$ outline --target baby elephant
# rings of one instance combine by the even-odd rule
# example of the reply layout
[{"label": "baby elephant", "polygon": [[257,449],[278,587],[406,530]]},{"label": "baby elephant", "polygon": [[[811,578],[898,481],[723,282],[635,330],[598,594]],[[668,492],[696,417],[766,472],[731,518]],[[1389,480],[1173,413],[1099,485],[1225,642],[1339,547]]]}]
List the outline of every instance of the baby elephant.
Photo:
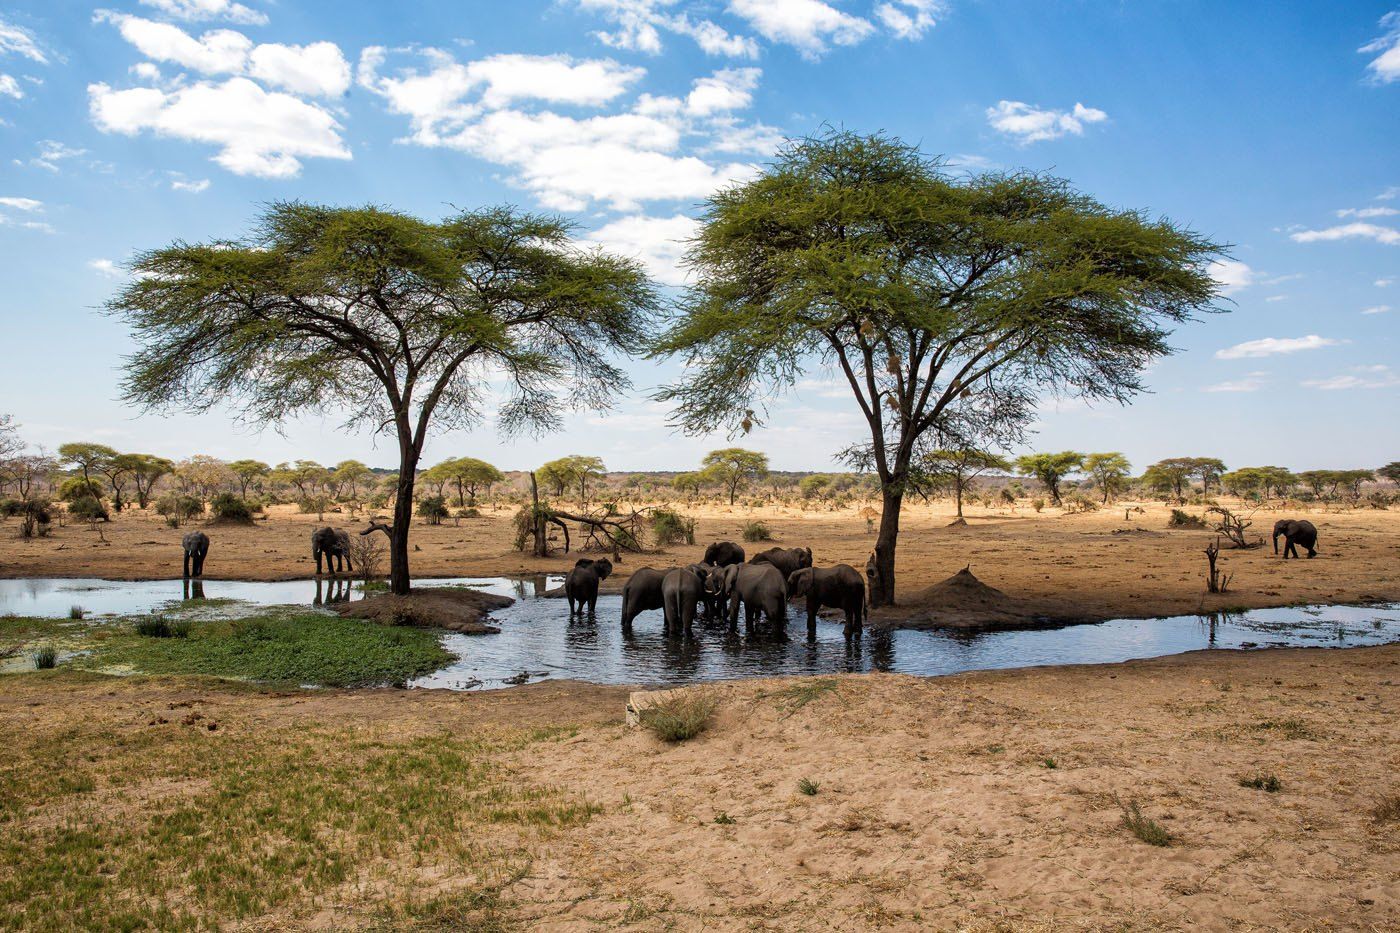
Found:
[{"label": "baby elephant", "polygon": [[794,599],[806,596],[808,640],[815,640],[817,612],[824,607],[842,610],[845,615],[845,635],[849,637],[859,634],[863,626],[866,592],[865,582],[858,571],[848,565],[839,564],[829,568],[802,568],[788,577],[789,596]]},{"label": "baby elephant", "polygon": [[185,579],[202,577],[203,567],[210,545],[210,540],[205,533],[197,531],[192,531],[185,534],[182,539],[183,556],[183,575]]},{"label": "baby elephant", "polygon": [[1273,551],[1278,554],[1278,539],[1281,535],[1286,539],[1282,558],[1287,559],[1291,553],[1294,558],[1298,559],[1297,545],[1302,545],[1307,551],[1307,557],[1311,560],[1316,554],[1315,547],[1318,535],[1316,527],[1310,521],[1285,519],[1277,521],[1273,529]]},{"label": "baby elephant", "polygon": [[316,564],[316,576],[322,575],[322,558],[325,557],[326,570],[333,575],[346,571],[353,571],[349,555],[350,541],[347,533],[327,526],[313,531],[311,538],[313,554]]},{"label": "baby elephant", "polygon": [[685,568],[672,569],[665,574],[662,583],[664,626],[667,634],[691,636],[697,603],[705,598],[704,584],[702,576],[705,572],[697,565],[691,565]]},{"label": "baby elephant", "polygon": [[564,583],[565,594],[568,601],[570,614],[574,615],[576,602],[580,613],[586,608],[589,615],[595,614],[599,587],[600,582],[611,574],[614,566],[607,558],[596,560],[580,558],[566,576]]}]

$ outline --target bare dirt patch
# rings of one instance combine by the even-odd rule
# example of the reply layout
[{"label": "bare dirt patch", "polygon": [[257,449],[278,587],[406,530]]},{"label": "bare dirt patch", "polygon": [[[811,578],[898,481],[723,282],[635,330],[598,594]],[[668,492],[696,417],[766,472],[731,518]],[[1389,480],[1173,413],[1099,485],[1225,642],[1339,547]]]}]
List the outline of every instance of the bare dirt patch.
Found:
[{"label": "bare dirt patch", "polygon": [[515,603],[511,598],[466,588],[441,587],[421,589],[405,597],[386,594],[374,595],[362,600],[339,604],[335,608],[340,615],[374,621],[382,624],[440,628],[465,634],[497,634],[501,629],[483,622],[488,613]]}]

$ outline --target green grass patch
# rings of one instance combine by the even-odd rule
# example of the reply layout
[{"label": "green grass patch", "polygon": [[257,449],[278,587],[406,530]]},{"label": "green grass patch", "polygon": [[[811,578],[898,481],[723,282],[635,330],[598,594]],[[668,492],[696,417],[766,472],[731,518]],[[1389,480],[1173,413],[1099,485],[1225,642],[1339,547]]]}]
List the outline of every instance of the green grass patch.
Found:
[{"label": "green grass patch", "polygon": [[153,674],[198,675],[250,680],[272,684],[350,687],[402,682],[437,669],[452,661],[454,656],[440,645],[437,634],[425,630],[384,626],[371,622],[297,610],[274,611],[241,619],[210,621],[189,626],[184,637],[144,637],[129,630],[112,634],[76,663],[93,670],[121,669]]},{"label": "green grass patch", "polygon": [[797,786],[800,793],[807,796],[814,796],[818,794],[819,790],[819,784],[805,777],[798,780]]}]

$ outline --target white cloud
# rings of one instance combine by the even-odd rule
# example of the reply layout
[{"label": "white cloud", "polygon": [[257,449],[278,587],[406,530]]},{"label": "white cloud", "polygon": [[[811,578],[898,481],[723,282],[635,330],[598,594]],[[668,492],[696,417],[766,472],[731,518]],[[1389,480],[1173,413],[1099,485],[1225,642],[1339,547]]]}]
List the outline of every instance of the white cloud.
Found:
[{"label": "white cloud", "polygon": [[1255,358],[1286,354],[1338,345],[1344,341],[1313,335],[1296,338],[1264,338],[1244,342],[1218,351],[1214,354],[1217,359],[1230,359]]},{"label": "white cloud", "polygon": [[265,25],[268,21],[267,16],[262,12],[229,0],[139,0],[142,4],[158,10],[173,18],[188,21],[204,21],[223,20],[239,24],[252,25]]},{"label": "white cloud", "polygon": [[321,107],[280,92],[269,92],[246,78],[232,78],[222,83],[201,82],[169,92],[155,88],[113,89],[102,83],[89,85],[89,108],[95,124],[104,131],[133,135],[146,131],[176,139],[209,143],[221,148],[214,161],[236,174],[270,178],[292,178],[300,172],[302,158],[351,159],[351,154],[339,135],[340,128],[334,117]]},{"label": "white cloud", "polygon": [[1387,365],[1353,366],[1352,375],[1341,375],[1325,379],[1305,380],[1300,384],[1305,387],[1329,391],[1353,389],[1380,389],[1400,386],[1400,376]]},{"label": "white cloud", "polygon": [[202,193],[210,187],[211,183],[209,179],[201,179],[195,180],[183,178],[174,178],[171,182],[171,190],[193,193]]},{"label": "white cloud", "polygon": [[28,197],[6,196],[0,198],[0,226],[5,226],[35,230],[48,233],[54,232],[52,227],[44,221],[29,219],[22,215],[31,215],[43,212],[43,202]]},{"label": "white cloud", "polygon": [[12,75],[0,73],[0,96],[6,96],[16,99],[22,99],[24,96],[24,92],[16,79]]},{"label": "white cloud", "polygon": [[332,98],[341,96],[348,90],[351,79],[350,66],[337,45],[323,41],[300,46],[271,43],[258,45],[248,55],[247,74],[275,87],[280,87],[297,94]]},{"label": "white cloud", "polygon": [[33,33],[0,17],[0,55],[16,55],[39,64],[47,64],[48,60]]},{"label": "white cloud", "polygon": [[653,217],[638,215],[620,218],[595,231],[587,238],[589,242],[615,253],[640,260],[654,278],[667,285],[683,285],[687,280],[687,274],[680,264],[686,248],[686,241],[695,234],[699,223],[692,218],[677,214],[670,217]]},{"label": "white cloud", "polygon": [[752,101],[752,93],[757,86],[762,71],[757,68],[740,68],[717,71],[710,77],[696,80],[686,99],[686,109],[690,114],[705,116],[718,112],[747,108]]},{"label": "white cloud", "polygon": [[1016,138],[1023,143],[1056,139],[1068,134],[1082,135],[1085,125],[1107,121],[1108,115],[1103,111],[1076,103],[1070,111],[1039,108],[1023,102],[1002,100],[995,106],[987,109],[986,114],[989,124],[998,131]]},{"label": "white cloud", "polygon": [[88,266],[102,276],[108,278],[116,279],[124,277],[124,272],[116,264],[113,260],[104,258],[100,258],[89,261]]},{"label": "white cloud", "polygon": [[1400,209],[1382,206],[1375,207],[1342,209],[1335,212],[1338,217],[1373,218],[1400,215]]},{"label": "white cloud", "polygon": [[1269,296],[1265,298],[1266,303],[1274,303],[1287,300],[1288,296],[1286,295],[1276,295],[1272,296]]},{"label": "white cloud", "polygon": [[757,42],[750,37],[732,34],[709,19],[692,20],[686,13],[675,14],[667,11],[675,5],[675,0],[575,0],[580,9],[600,15],[618,27],[613,31],[598,31],[593,34],[598,40],[611,47],[656,55],[664,49],[660,33],[664,31],[692,38],[706,54],[731,57],[756,58],[759,51]]},{"label": "white cloud", "polygon": [[1392,278],[1378,278],[1373,283],[1374,286],[1380,288],[1385,288],[1393,285],[1396,280]]},{"label": "white cloud", "polygon": [[87,150],[68,146],[55,140],[42,140],[37,144],[38,154],[27,163],[31,166],[55,173],[60,172],[60,163],[65,160],[79,157],[85,154]]},{"label": "white cloud", "polygon": [[1400,196],[1400,186],[1390,186],[1380,194],[1376,196],[1375,200],[1393,200]]},{"label": "white cloud", "polygon": [[1384,15],[1378,24],[1385,30],[1384,34],[1358,49],[1360,53],[1379,53],[1367,66],[1369,77],[1374,83],[1389,83],[1400,80],[1400,10]]},{"label": "white cloud", "polygon": [[1257,277],[1255,271],[1247,264],[1241,261],[1225,259],[1213,261],[1210,265],[1208,271],[1224,293],[1229,294],[1236,292],[1256,283]]},{"label": "white cloud", "polygon": [[502,54],[471,62],[464,67],[469,88],[483,87],[482,104],[493,108],[506,106],[521,100],[538,100],[578,105],[599,105],[615,99],[646,74],[644,69],[622,65],[610,59],[576,60],[566,54],[546,56],[515,54]]},{"label": "white cloud", "polygon": [[808,59],[818,58],[833,44],[841,46],[857,44],[870,36],[876,29],[869,21],[846,13],[820,0],[729,0],[728,11],[747,21],[759,34],[772,41],[791,45]]},{"label": "white cloud", "polygon": [[43,202],[31,198],[6,196],[8,197],[0,197],[0,207],[8,208],[26,212],[38,212],[43,210]]},{"label": "white cloud", "polygon": [[1360,312],[1363,315],[1367,316],[1383,314],[1390,312],[1393,309],[1388,305],[1376,305],[1365,309]]},{"label": "white cloud", "polygon": [[1225,381],[1204,387],[1202,391],[1210,393],[1247,393],[1257,391],[1264,387],[1267,382],[1268,373],[1264,371],[1250,372],[1245,378]]},{"label": "white cloud", "polygon": [[127,71],[138,79],[153,83],[159,82],[162,76],[159,67],[150,62],[140,62],[130,66]]},{"label": "white cloud", "polygon": [[1382,244],[1391,245],[1400,245],[1400,231],[1366,222],[1354,222],[1318,230],[1304,230],[1291,234],[1290,239],[1303,243],[1341,240],[1346,239],[1370,239]]},{"label": "white cloud", "polygon": [[926,31],[936,25],[936,17],[944,12],[944,4],[939,0],[896,0],[878,5],[876,15],[895,37],[912,40],[921,38]]}]

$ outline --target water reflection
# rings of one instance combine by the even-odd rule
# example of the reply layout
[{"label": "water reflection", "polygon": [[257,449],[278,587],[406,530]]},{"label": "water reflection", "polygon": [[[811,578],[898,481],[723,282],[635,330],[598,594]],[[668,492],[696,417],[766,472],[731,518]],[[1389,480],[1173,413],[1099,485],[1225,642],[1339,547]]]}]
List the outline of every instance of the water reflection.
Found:
[{"label": "water reflection", "polygon": [[183,580],[183,601],[198,600],[205,600],[205,595],[203,581],[202,579],[191,579],[187,578]]},{"label": "water reflection", "polygon": [[349,602],[354,591],[350,580],[342,578],[333,578],[325,582],[325,593],[323,599],[323,582],[322,578],[315,578],[315,592],[312,602],[312,606],[331,605]]}]

